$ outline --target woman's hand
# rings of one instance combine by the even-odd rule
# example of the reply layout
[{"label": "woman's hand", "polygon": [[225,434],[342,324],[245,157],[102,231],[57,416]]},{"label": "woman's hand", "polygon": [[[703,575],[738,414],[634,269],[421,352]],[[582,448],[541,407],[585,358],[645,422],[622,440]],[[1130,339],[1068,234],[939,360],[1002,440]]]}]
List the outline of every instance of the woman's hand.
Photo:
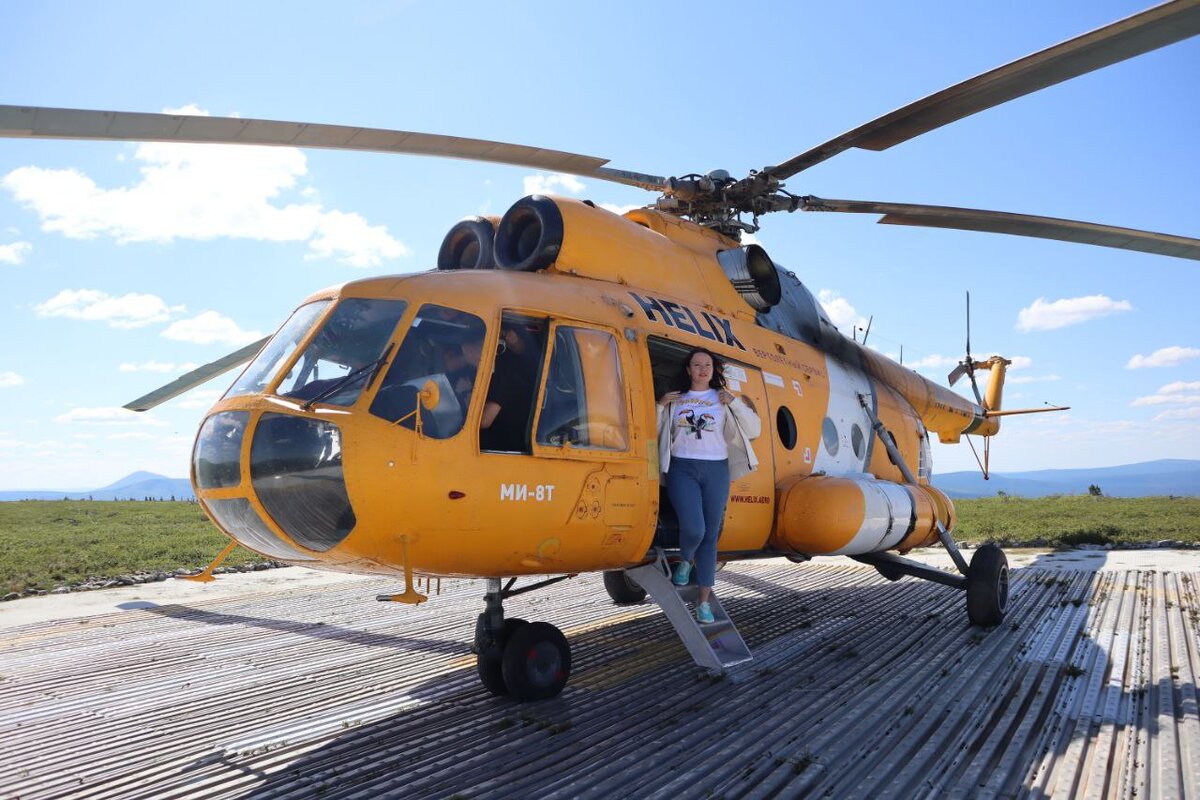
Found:
[{"label": "woman's hand", "polygon": [[658,401],[658,404],[665,407],[679,398],[681,392],[677,391],[666,392]]},{"label": "woman's hand", "polygon": [[734,396],[726,390],[722,389],[718,393],[720,404],[727,406],[733,402]]}]

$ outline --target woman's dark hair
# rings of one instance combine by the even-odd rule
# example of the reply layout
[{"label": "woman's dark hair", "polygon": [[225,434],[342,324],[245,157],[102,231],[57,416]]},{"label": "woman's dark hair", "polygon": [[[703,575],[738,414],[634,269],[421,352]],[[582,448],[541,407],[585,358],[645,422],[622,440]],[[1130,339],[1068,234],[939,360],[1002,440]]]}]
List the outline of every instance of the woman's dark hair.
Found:
[{"label": "woman's dark hair", "polygon": [[722,358],[706,348],[693,348],[681,362],[678,374],[675,383],[675,388],[679,391],[685,392],[691,390],[691,379],[687,371],[688,366],[695,355],[703,353],[709,356],[713,363],[713,373],[709,383],[709,388],[719,390],[726,389],[726,379],[724,373],[725,363]]}]

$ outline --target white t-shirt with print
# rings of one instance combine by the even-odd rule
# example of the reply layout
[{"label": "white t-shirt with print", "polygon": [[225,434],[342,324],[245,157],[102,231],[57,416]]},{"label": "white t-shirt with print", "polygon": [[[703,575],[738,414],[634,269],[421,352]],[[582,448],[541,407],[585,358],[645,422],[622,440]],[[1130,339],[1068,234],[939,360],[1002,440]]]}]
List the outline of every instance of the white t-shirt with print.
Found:
[{"label": "white t-shirt with print", "polygon": [[683,393],[672,405],[674,416],[672,423],[673,431],[671,452],[673,457],[720,461],[728,458],[728,448],[723,434],[723,430],[727,409],[720,402],[717,390],[709,389],[701,392],[691,391]]}]

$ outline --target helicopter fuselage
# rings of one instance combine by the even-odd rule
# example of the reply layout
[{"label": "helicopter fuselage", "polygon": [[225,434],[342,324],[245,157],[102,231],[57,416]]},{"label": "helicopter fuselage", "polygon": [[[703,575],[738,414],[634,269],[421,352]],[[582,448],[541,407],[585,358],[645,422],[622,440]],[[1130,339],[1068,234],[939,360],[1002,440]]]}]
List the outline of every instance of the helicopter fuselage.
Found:
[{"label": "helicopter fuselage", "polygon": [[[754,405],[763,425],[755,445],[759,468],[733,483],[719,549],[723,560],[775,554],[856,554],[915,547],[936,539],[936,524],[952,525],[953,506],[929,485],[929,428],[949,438],[985,423],[977,406],[838,334],[797,279],[782,270],[783,301],[765,314],[748,307],[729,288],[714,255],[737,244],[697,227],[674,237],[650,229],[653,211],[621,217],[571,201],[555,200],[567,221],[564,243],[553,268],[527,272],[498,269],[446,270],[357,281],[309,297],[213,410],[199,435],[192,464],[196,494],[217,525],[240,542],[278,560],[344,571],[480,577],[575,573],[643,563],[670,515],[661,509],[655,398],[668,389],[684,352],[702,346],[725,358],[730,388]],[[515,381],[528,384],[517,437],[499,445],[482,427],[494,382],[507,370],[523,370]],[[680,265],[660,263],[674,258],[697,274],[692,293],[670,292],[653,277],[665,267],[678,287]],[[872,429],[878,421],[918,479],[911,485]],[[333,362],[344,374],[316,378]],[[614,263],[608,275],[599,274],[606,253]],[[350,355],[350,343],[367,343],[366,352]],[[641,270],[638,284],[623,276]]]}]

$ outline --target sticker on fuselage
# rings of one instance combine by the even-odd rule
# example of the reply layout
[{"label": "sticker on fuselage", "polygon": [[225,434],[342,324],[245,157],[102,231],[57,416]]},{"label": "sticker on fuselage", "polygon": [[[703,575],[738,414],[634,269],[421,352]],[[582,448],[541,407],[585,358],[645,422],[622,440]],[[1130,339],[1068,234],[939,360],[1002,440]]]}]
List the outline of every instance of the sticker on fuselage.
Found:
[{"label": "sticker on fuselage", "polygon": [[785,386],[784,380],[781,376],[768,372],[762,372],[764,379],[767,384],[781,388]]}]

